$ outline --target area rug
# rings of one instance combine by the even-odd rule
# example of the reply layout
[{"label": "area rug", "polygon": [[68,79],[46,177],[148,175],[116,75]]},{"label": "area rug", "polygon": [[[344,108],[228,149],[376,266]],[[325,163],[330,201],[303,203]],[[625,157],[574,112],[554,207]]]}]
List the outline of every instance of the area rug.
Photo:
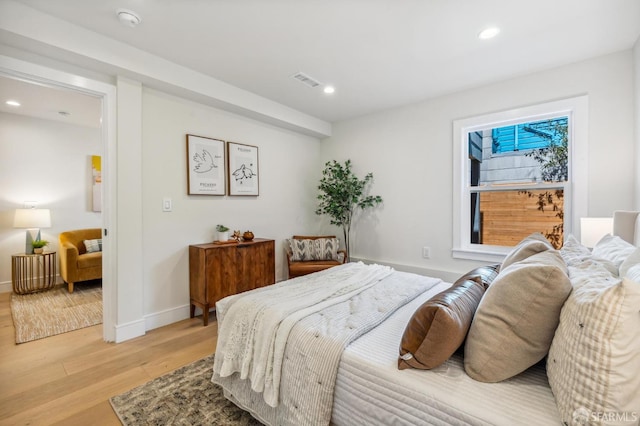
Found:
[{"label": "area rug", "polygon": [[69,293],[66,287],[57,287],[51,290],[24,295],[12,294],[10,306],[15,329],[16,343],[23,343],[59,334],[102,323],[103,316],[101,280],[75,286],[74,293]]},{"label": "area rug", "polygon": [[211,382],[214,354],[144,384],[127,392],[111,398],[110,402],[122,424],[126,426],[143,425],[226,425],[232,426],[261,425],[257,420],[225,398],[221,387]]}]

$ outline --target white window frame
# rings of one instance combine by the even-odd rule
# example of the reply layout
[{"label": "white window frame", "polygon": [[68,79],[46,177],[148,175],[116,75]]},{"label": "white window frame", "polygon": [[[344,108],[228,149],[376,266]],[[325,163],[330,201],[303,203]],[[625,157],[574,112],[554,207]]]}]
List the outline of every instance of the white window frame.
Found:
[{"label": "white window frame", "polygon": [[[568,179],[564,186],[564,235],[574,234],[578,235],[580,218],[587,216],[588,198],[588,95],[565,99],[453,121],[453,243],[452,256],[455,258],[494,262],[500,262],[513,247],[471,243],[470,228],[471,219],[470,198],[471,189],[470,182],[470,162],[468,156],[468,133],[489,128],[500,127],[530,121],[537,121],[564,115],[569,116],[569,146]],[[527,185],[527,189],[549,189],[558,187],[558,183],[540,183],[533,185]],[[500,189],[509,189],[502,185]]]}]

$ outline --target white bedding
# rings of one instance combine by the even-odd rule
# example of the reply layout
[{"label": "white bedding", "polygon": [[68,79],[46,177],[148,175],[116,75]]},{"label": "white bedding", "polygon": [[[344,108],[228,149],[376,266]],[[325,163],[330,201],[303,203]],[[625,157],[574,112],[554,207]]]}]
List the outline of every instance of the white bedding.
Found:
[{"label": "white bedding", "polygon": [[[236,297],[217,303],[219,334],[217,344],[217,354],[214,365],[214,373],[224,378],[239,372],[241,380],[250,379],[252,390],[262,394],[265,401],[272,407],[277,407],[279,398],[280,374],[284,358],[285,346],[288,342],[291,330],[301,319],[350,299],[376,285],[383,279],[392,273],[392,269],[381,265],[365,265],[361,263],[350,263],[316,274],[264,288],[257,292],[249,292],[240,297]],[[339,358],[339,351],[335,361],[336,365]]]},{"label": "white bedding", "polygon": [[[212,380],[224,388],[226,396],[267,424],[284,426],[325,425],[330,422],[336,374],[342,353],[348,344],[384,321],[397,310],[439,283],[438,279],[400,272],[387,273],[386,268],[376,265],[366,265],[352,263],[274,286],[269,290],[262,289],[218,302],[217,307],[220,311],[218,344]],[[271,373],[275,383],[277,377],[278,395],[268,393],[269,387],[256,391],[253,373],[257,368]],[[284,353],[270,357],[266,355],[278,340],[277,335],[284,325],[286,333]],[[254,362],[265,358],[282,358],[281,367],[269,361],[264,368]],[[365,279],[357,286],[349,284],[364,276],[373,280]],[[241,368],[247,358],[249,362],[246,376]],[[225,362],[233,367],[224,371]],[[286,326],[291,318],[291,327]]]},{"label": "white bedding", "polygon": [[397,367],[398,349],[405,326],[418,306],[451,284],[441,283],[397,311],[382,324],[349,345],[343,354],[339,367],[335,390],[332,424],[349,426],[356,425],[506,425],[560,425],[560,418],[554,398],[549,387],[543,363],[539,364],[511,379],[495,384],[474,381],[464,373],[461,356],[456,355],[442,366],[430,371],[409,369],[399,371]]}]

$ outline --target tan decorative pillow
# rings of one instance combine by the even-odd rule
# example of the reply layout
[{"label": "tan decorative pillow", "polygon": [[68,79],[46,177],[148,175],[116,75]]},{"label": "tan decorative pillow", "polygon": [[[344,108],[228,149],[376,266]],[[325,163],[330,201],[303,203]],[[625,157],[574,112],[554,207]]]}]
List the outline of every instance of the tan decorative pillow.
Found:
[{"label": "tan decorative pillow", "polygon": [[464,361],[466,373],[473,379],[484,382],[498,382],[514,376],[543,359],[547,353],[557,327],[562,306],[571,291],[571,284],[567,275],[564,262],[557,250],[546,250],[503,268],[486,292],[479,305],[470,328],[465,345]]},{"label": "tan decorative pillow", "polygon": [[337,238],[318,238],[314,239],[290,239],[290,245],[292,253],[292,261],[334,260],[338,260],[338,250],[339,242]]},{"label": "tan decorative pillow", "polygon": [[[547,360],[548,379],[564,424],[575,424],[576,415],[583,415],[582,424],[637,424],[640,414],[640,265],[632,266],[624,278],[617,277],[596,260],[587,260],[581,264],[569,268],[573,291],[562,308],[559,325],[552,342]],[[611,416],[607,422],[603,415]]]},{"label": "tan decorative pillow", "polygon": [[514,263],[525,259],[535,254],[548,250],[552,250],[553,246],[549,242],[541,233],[533,233],[524,239],[513,248],[503,261],[501,268],[505,268]]},{"label": "tan decorative pillow", "polygon": [[477,307],[486,289],[491,283],[497,274],[498,265],[476,268],[459,279],[448,289],[438,294],[420,306],[413,315],[406,327],[400,345],[400,356],[398,360],[398,369],[410,368],[425,369],[435,368],[450,358],[463,343]]}]

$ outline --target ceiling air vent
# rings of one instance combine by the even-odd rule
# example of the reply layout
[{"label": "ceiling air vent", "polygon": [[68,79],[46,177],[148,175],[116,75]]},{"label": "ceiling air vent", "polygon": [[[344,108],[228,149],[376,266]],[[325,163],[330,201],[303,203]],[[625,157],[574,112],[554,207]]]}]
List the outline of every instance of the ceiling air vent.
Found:
[{"label": "ceiling air vent", "polygon": [[295,74],[291,77],[308,86],[309,87],[314,88],[320,85],[321,83],[304,73],[300,72],[299,72]]}]

